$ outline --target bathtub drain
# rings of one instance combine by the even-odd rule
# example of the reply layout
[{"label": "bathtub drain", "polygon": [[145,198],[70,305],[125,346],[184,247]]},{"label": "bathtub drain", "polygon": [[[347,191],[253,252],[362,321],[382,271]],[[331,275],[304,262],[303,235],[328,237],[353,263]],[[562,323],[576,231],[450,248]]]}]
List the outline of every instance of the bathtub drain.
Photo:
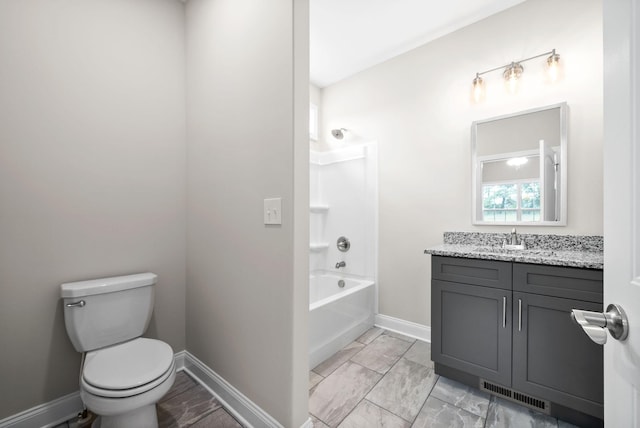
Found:
[{"label": "bathtub drain", "polygon": [[341,289],[342,288],[345,286],[345,281],[341,279],[338,281],[338,285]]}]

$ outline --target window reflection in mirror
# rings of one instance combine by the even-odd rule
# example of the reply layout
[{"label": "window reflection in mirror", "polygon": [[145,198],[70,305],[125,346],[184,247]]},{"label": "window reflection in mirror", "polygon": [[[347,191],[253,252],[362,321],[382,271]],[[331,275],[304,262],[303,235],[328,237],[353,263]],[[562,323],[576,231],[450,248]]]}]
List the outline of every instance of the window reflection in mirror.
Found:
[{"label": "window reflection in mirror", "polygon": [[566,183],[567,107],[565,103],[475,122],[472,126],[473,203],[473,224],[566,225]]}]

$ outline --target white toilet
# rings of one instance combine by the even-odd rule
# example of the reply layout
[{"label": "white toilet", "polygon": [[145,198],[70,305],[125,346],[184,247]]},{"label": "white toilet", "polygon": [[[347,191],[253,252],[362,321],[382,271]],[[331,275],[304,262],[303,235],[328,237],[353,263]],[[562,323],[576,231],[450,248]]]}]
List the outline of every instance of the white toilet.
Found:
[{"label": "white toilet", "polygon": [[167,344],[158,340],[139,337],[146,331],[152,314],[154,302],[154,285],[158,277],[153,272],[61,284],[61,295],[63,299],[66,330],[73,345],[78,352],[87,352],[81,369],[80,384],[81,398],[87,408],[99,416],[93,426],[104,428],[136,427],[157,428],[156,402],[173,386],[175,378],[175,367],[173,349]]}]

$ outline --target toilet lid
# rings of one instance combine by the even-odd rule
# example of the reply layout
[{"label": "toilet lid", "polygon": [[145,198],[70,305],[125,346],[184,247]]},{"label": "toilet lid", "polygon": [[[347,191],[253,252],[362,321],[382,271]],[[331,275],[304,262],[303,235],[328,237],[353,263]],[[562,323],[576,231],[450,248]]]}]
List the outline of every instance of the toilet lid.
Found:
[{"label": "toilet lid", "polygon": [[86,356],[83,372],[84,380],[89,384],[102,389],[119,390],[135,388],[153,381],[163,375],[171,366],[173,359],[173,352],[171,347],[162,341],[145,338],[139,338],[120,344],[90,352]]}]

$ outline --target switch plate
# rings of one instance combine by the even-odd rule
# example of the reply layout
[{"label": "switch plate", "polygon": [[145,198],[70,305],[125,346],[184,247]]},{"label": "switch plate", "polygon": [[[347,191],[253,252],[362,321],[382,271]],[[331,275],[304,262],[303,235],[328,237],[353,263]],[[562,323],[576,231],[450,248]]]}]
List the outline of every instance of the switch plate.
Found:
[{"label": "switch plate", "polygon": [[264,199],[264,224],[267,225],[282,224],[281,203],[281,198],[270,198],[268,199]]}]

